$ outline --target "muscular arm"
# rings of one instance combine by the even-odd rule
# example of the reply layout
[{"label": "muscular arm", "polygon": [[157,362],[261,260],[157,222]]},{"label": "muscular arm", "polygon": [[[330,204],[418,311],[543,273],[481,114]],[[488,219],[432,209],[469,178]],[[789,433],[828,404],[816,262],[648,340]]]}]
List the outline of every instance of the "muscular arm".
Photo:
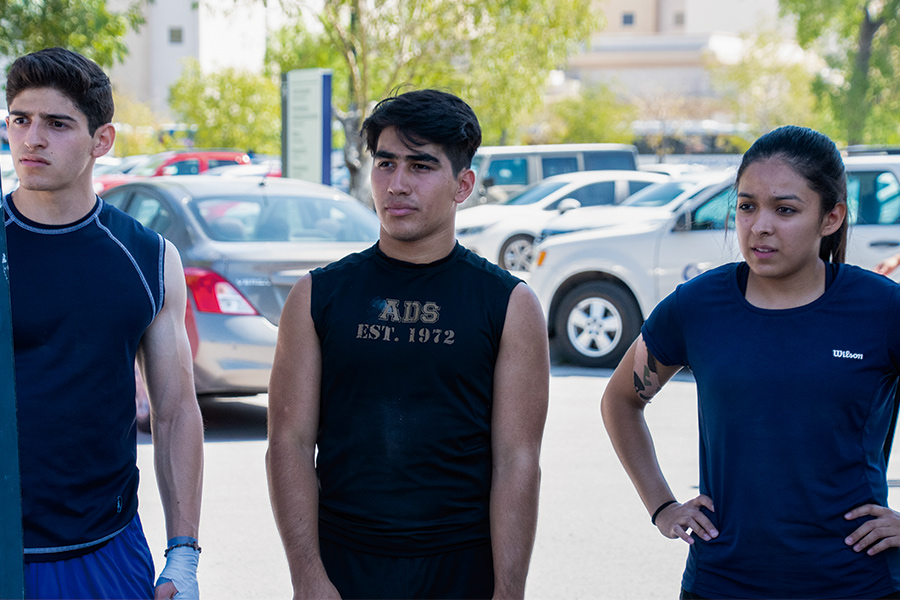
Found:
[{"label": "muscular arm", "polygon": [[540,480],[540,448],[547,411],[549,388],[549,354],[546,328],[539,303],[529,288],[520,283],[511,294],[495,372],[492,421],[493,474],[490,503],[490,517],[495,580],[494,598],[523,598],[536,529]]},{"label": "muscular arm", "polygon": [[165,514],[167,535],[169,539],[179,536],[198,537],[201,501],[203,461],[203,425],[194,389],[192,356],[184,324],[186,301],[186,289],[181,260],[175,247],[167,240],[166,245],[164,272],[166,294],[163,307],[141,340],[139,356],[149,392],[156,477]]},{"label": "muscular arm", "polygon": [[[644,408],[681,367],[661,365],[651,354],[640,335],[626,353],[610,379],[601,401],[601,414],[615,451],[636,488],[647,510],[651,514],[666,501],[674,500],[674,496],[660,469],[653,442],[644,415]],[[659,514],[656,522],[662,533],[671,538],[678,537],[689,543],[694,543],[687,531],[693,530],[706,539],[717,535],[710,522],[699,510],[701,505],[713,510],[711,499],[702,495],[682,505],[676,502]]]},{"label": "muscular arm", "polygon": [[267,471],[271,504],[287,557],[296,598],[316,598],[339,597],[336,590],[329,581],[320,557],[318,538],[318,490],[314,459],[320,405],[321,357],[319,342],[310,313],[312,279],[308,275],[297,283],[287,298],[280,321],[277,346],[269,386]]}]

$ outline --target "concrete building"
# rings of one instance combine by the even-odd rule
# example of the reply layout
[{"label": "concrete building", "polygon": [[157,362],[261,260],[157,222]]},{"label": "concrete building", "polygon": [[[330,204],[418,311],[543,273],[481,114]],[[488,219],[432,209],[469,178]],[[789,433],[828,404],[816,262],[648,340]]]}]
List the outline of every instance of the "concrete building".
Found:
[{"label": "concrete building", "polygon": [[603,82],[638,96],[666,93],[697,97],[710,96],[711,88],[705,65],[708,56],[726,63],[737,62],[742,52],[741,34],[764,25],[774,26],[778,13],[778,0],[601,0],[597,7],[606,14],[607,26],[592,39],[590,47],[570,60],[566,74],[585,83]]},{"label": "concrete building", "polygon": [[[269,2],[267,7],[261,2],[236,2],[232,0],[203,0],[196,2],[181,0],[144,0],[145,23],[138,32],[130,32],[126,39],[130,53],[125,62],[110,69],[110,77],[117,90],[147,104],[157,115],[168,115],[168,90],[181,74],[184,61],[191,58],[199,61],[201,69],[208,72],[228,67],[259,72],[262,68],[268,31],[279,22],[280,16],[277,11],[278,2]],[[112,10],[122,10],[131,0],[110,0],[109,4]]]}]

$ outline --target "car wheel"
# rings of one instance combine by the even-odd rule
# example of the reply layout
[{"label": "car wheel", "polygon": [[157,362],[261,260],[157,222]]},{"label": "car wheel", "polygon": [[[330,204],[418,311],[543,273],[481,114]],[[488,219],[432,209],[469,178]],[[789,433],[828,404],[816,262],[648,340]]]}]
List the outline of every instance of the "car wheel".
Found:
[{"label": "car wheel", "polygon": [[639,308],[629,293],[621,286],[610,282],[595,281],[579,285],[566,295],[560,305],[556,317],[555,327],[557,348],[565,359],[580,366],[614,368],[638,334],[641,323]]},{"label": "car wheel", "polygon": [[533,237],[526,235],[516,235],[507,240],[503,245],[500,252],[499,261],[499,266],[507,270],[526,271],[530,269],[534,239]]}]

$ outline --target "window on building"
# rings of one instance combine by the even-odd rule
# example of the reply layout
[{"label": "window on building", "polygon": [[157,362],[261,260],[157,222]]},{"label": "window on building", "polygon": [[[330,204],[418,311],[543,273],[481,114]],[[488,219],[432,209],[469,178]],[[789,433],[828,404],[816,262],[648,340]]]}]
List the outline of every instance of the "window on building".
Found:
[{"label": "window on building", "polygon": [[634,24],[635,16],[633,12],[627,12],[622,14],[622,26],[633,26]]},{"label": "window on building", "polygon": [[169,40],[170,44],[179,44],[183,43],[183,29],[180,27],[173,27],[169,29]]}]

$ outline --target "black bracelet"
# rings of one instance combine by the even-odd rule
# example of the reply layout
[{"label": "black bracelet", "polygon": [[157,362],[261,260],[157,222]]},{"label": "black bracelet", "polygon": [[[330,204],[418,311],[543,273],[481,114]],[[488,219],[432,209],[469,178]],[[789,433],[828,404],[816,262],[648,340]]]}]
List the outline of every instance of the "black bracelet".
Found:
[{"label": "black bracelet", "polygon": [[180,543],[172,545],[167,548],[164,553],[164,557],[167,557],[170,551],[176,548],[183,547],[188,547],[192,548],[199,553],[203,551],[202,550],[197,541],[191,541],[193,542]]},{"label": "black bracelet", "polygon": [[659,514],[667,507],[672,504],[677,503],[677,500],[670,500],[663,503],[656,509],[651,518],[651,522],[655,527],[656,523],[656,519]]}]

